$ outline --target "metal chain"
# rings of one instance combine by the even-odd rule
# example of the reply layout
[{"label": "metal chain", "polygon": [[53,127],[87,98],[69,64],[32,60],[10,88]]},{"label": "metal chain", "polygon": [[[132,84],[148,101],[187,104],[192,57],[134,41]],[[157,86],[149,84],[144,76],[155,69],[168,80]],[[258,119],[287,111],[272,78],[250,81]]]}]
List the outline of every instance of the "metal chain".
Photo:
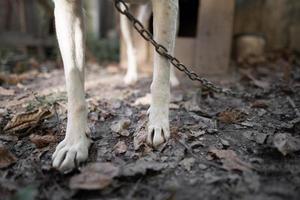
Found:
[{"label": "metal chain", "polygon": [[197,81],[204,87],[213,92],[226,95],[227,96],[239,97],[243,97],[247,98],[250,97],[250,94],[242,93],[238,93],[228,89],[217,86],[211,82],[206,79],[201,77],[183,64],[176,58],[169,53],[166,47],[155,41],[153,35],[145,28],[143,24],[130,13],[128,5],[123,1],[125,0],[114,0],[116,9],[123,15],[125,15],[132,24],[134,28],[144,39],[152,44],[158,54],[164,57],[169,60],[172,65],[180,71],[184,73],[193,81]]}]

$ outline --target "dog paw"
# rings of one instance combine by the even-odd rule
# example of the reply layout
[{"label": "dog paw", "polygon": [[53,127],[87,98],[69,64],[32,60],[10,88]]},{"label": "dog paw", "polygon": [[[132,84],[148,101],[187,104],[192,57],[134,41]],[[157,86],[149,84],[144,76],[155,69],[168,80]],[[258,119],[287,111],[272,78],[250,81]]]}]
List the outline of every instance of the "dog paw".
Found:
[{"label": "dog paw", "polygon": [[147,143],[153,147],[156,148],[167,141],[170,138],[169,121],[168,107],[164,109],[150,107],[149,111],[148,112],[149,116],[148,131],[147,139]]},{"label": "dog paw", "polygon": [[82,135],[82,136],[76,139],[69,139],[65,138],[62,142],[60,142],[55,151],[52,157],[53,162],[52,165],[60,171],[66,173],[72,171],[76,166],[77,168],[78,164],[87,160],[88,156],[89,147],[91,143],[91,141],[86,135]]},{"label": "dog paw", "polygon": [[131,85],[137,82],[138,78],[138,77],[137,73],[127,73],[125,77],[124,78],[124,83],[127,85]]}]

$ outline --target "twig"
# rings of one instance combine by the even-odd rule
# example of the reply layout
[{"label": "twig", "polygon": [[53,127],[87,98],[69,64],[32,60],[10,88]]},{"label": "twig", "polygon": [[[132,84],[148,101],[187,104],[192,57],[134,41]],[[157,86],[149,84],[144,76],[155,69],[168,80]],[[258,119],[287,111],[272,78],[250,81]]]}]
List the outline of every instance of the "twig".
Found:
[{"label": "twig", "polygon": [[296,107],[295,102],[290,98],[292,97],[288,96],[286,97],[288,101],[293,108],[297,116],[300,117],[300,113],[298,108]]}]

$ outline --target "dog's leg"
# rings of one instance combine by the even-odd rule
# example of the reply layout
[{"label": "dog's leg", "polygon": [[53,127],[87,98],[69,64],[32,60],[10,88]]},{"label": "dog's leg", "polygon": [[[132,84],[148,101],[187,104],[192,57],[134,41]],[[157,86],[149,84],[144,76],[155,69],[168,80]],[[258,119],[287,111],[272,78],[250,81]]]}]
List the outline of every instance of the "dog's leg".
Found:
[{"label": "dog's leg", "polygon": [[[147,138],[148,143],[155,147],[165,142],[169,139],[170,135],[169,124],[169,110],[170,88],[170,64],[168,60],[155,52],[154,59],[154,64],[153,81],[151,87],[151,103],[148,113],[149,111],[148,137]],[[173,54],[175,41],[176,33],[176,27],[178,11],[178,0],[152,0],[153,5],[154,19],[154,34],[155,40],[167,47],[168,51]]]},{"label": "dog's leg", "polygon": [[57,36],[65,70],[66,84],[68,99],[68,119],[65,138],[56,148],[56,150],[53,155],[53,166],[64,172],[71,170],[79,163],[86,160],[88,156],[88,149],[90,145],[90,141],[85,133],[87,126],[87,112],[84,89],[84,68],[85,40],[84,23],[82,7],[82,0],[55,0],[55,15]]},{"label": "dog's leg", "polygon": [[175,72],[175,68],[172,66],[171,65],[170,76],[170,82],[172,87],[176,87],[180,85],[180,83],[177,77]]},{"label": "dog's leg", "polygon": [[[152,8],[151,3],[147,3],[142,5],[141,5],[139,10],[138,17],[137,17],[139,21],[141,21],[142,24],[147,24],[151,17],[152,13]],[[175,87],[179,85],[180,84],[179,81],[176,76],[175,71],[173,67],[171,67],[170,76],[170,82],[172,87]],[[177,25],[177,33],[179,27]]]},{"label": "dog's leg", "polygon": [[139,6],[139,8],[137,18],[143,25],[144,23],[144,25],[148,23],[151,17],[152,13],[152,8],[151,3],[146,3]]},{"label": "dog's leg", "polygon": [[123,36],[126,47],[127,59],[127,72],[124,78],[124,82],[129,85],[134,83],[137,81],[138,77],[137,67],[137,63],[135,51],[133,43],[133,36],[131,31],[130,24],[128,20],[125,16],[121,15],[120,22],[121,27],[121,31]]}]

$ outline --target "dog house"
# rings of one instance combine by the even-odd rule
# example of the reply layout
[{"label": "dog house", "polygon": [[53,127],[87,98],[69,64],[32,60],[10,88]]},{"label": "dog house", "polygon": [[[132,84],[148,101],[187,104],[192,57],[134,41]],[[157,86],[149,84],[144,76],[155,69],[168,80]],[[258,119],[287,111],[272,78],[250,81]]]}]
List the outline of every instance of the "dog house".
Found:
[{"label": "dog house", "polygon": [[[228,72],[231,52],[231,48],[233,28],[235,0],[179,0],[180,6],[180,19],[178,35],[176,43],[175,55],[185,64],[191,67],[192,70],[203,75],[221,75]],[[137,48],[137,54],[139,66],[148,66],[152,64],[153,48],[140,37],[135,34],[135,40]],[[121,43],[121,62],[123,66],[126,66],[126,49],[123,41]]]}]

